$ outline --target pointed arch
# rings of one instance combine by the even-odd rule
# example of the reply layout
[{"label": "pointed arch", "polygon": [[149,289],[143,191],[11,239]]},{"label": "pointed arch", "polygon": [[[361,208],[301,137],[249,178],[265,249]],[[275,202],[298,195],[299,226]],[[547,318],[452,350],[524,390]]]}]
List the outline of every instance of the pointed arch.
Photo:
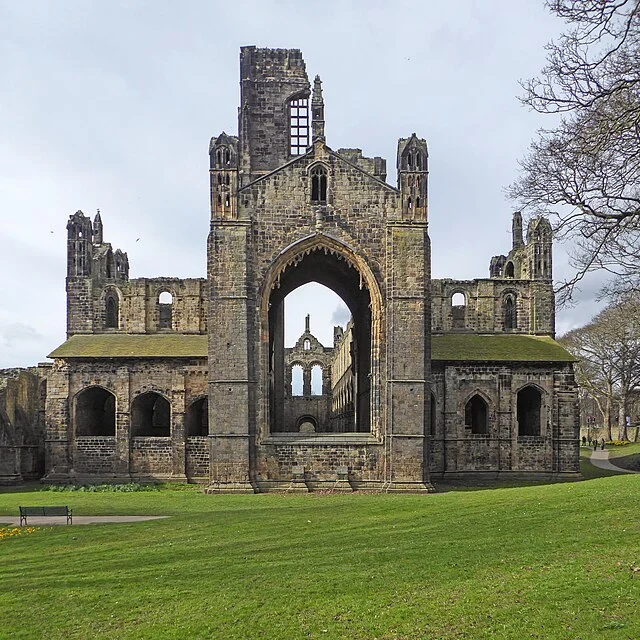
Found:
[{"label": "pointed arch", "polygon": [[526,384],[517,391],[516,396],[518,432],[518,436],[540,436],[542,419],[543,399],[544,391],[536,385],[532,384]]},{"label": "pointed arch", "polygon": [[272,432],[284,429],[285,421],[281,412],[280,389],[284,387],[279,371],[285,367],[278,361],[277,328],[284,299],[291,291],[304,284],[314,281],[329,288],[342,298],[354,319],[354,377],[357,386],[354,390],[355,418],[349,430],[381,434],[381,402],[379,388],[381,365],[381,346],[382,298],[381,289],[365,257],[341,241],[326,234],[318,233],[295,242],[276,256],[267,272],[260,291],[260,314],[262,326],[262,335],[269,336],[268,342],[263,343],[262,357],[266,374],[261,383],[264,387],[264,397],[268,399],[268,406],[264,406],[266,427]]},{"label": "pointed arch", "polygon": [[327,200],[328,168],[322,163],[315,163],[310,169],[309,173],[311,184],[311,204],[326,204]]},{"label": "pointed arch", "polygon": [[465,404],[464,414],[465,418],[465,427],[471,434],[478,435],[488,435],[489,431],[488,417],[489,409],[489,405],[483,394],[476,390],[469,398]]}]

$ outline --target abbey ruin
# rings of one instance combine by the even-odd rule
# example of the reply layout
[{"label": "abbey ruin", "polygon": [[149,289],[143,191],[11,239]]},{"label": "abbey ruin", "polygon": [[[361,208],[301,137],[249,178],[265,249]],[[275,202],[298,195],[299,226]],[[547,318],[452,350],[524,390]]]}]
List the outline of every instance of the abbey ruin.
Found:
[{"label": "abbey ruin", "polygon": [[[576,476],[579,472],[577,396],[572,357],[555,342],[551,228],[545,219],[533,219],[524,230],[521,215],[513,214],[512,245],[507,254],[491,258],[488,277],[471,280],[432,279],[428,222],[428,143],[414,133],[397,141],[397,187],[386,183],[386,160],[364,157],[360,149],[331,149],[325,139],[324,105],[320,78],[310,83],[300,51],[246,47],[240,53],[241,100],[237,135],[221,133],[210,140],[210,217],[206,278],[129,278],[129,255],[112,247],[99,213],[93,220],[78,211],[68,220],[67,341],[51,353],[53,364],[42,369],[46,481],[161,479],[203,483],[210,492],[312,491],[320,489],[430,492],[439,479],[467,476]],[[327,286],[342,298],[352,314],[349,326],[335,330],[334,344],[324,346],[314,337],[310,323],[294,347],[284,347],[284,300],[289,293],[311,281]],[[293,376],[301,378],[301,389],[294,389]]]}]

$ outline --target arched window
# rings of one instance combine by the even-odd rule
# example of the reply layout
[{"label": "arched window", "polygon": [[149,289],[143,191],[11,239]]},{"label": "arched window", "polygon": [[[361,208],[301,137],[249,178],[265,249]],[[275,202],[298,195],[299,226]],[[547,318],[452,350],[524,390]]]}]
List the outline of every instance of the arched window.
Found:
[{"label": "arched window", "polygon": [[173,299],[172,294],[165,290],[164,292],[160,293],[158,301],[159,307],[159,318],[158,327],[161,328],[172,329],[172,309]]},{"label": "arched window", "polygon": [[294,156],[299,155],[303,155],[306,151],[310,143],[309,128],[309,114],[308,97],[304,97],[300,96],[289,101],[290,137],[290,154]]},{"label": "arched window", "polygon": [[532,386],[527,386],[520,390],[517,395],[517,409],[518,431],[518,436],[539,436],[541,432],[541,402],[542,398],[539,390]]},{"label": "arched window", "polygon": [[314,365],[311,370],[311,395],[323,395],[323,368],[319,365]]},{"label": "arched window", "polygon": [[505,269],[504,274],[506,278],[514,278],[514,266],[513,262],[509,261],[505,266]]},{"label": "arched window", "polygon": [[304,383],[303,376],[303,369],[301,365],[294,365],[291,370],[291,396],[303,396],[303,387]]},{"label": "arched window", "polygon": [[225,165],[229,165],[230,163],[230,150],[225,148],[224,153],[224,159]]},{"label": "arched window", "polygon": [[512,295],[507,295],[504,299],[503,303],[504,325],[504,330],[517,329],[517,313],[515,304],[514,299]]},{"label": "arched window", "polygon": [[465,410],[465,428],[470,430],[471,434],[488,435],[488,410],[486,402],[480,395],[476,394],[466,403]]},{"label": "arched window", "polygon": [[416,154],[416,168],[417,170],[421,170],[421,155],[418,151]]},{"label": "arched window", "polygon": [[115,397],[112,393],[101,387],[90,387],[80,392],[76,397],[75,408],[75,424],[77,436],[115,436]]},{"label": "arched window", "polygon": [[186,434],[188,437],[201,436],[208,436],[208,398],[204,397],[191,403],[187,409],[185,417]]},{"label": "arched window", "polygon": [[452,328],[457,329],[464,329],[466,325],[466,299],[464,293],[460,292],[457,292],[452,295],[451,301],[452,321]]},{"label": "arched window", "polygon": [[145,392],[134,399],[131,410],[131,422],[132,436],[170,437],[171,412],[170,405],[167,399],[155,392]]},{"label": "arched window", "polygon": [[325,204],[327,200],[327,172],[325,168],[317,165],[311,169],[310,176],[311,174],[311,202],[315,204]]},{"label": "arched window", "polygon": [[105,301],[105,328],[118,328],[119,324],[119,308],[117,295],[112,292],[107,295]]},{"label": "arched window", "polygon": [[310,350],[311,348],[311,342],[309,339],[305,339],[303,345],[303,349],[306,350]]}]

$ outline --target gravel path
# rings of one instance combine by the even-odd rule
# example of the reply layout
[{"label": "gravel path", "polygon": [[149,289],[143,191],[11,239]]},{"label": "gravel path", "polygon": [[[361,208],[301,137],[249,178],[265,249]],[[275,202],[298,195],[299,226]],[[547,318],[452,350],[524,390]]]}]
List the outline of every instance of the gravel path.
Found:
[{"label": "gravel path", "polygon": [[[77,516],[73,515],[73,525],[99,524],[110,523],[129,523],[160,519],[166,518],[167,516]],[[65,516],[57,517],[40,517],[34,516],[28,518],[28,526],[40,526],[63,525],[67,524]],[[0,525],[19,526],[20,521],[20,517],[0,516]]]}]

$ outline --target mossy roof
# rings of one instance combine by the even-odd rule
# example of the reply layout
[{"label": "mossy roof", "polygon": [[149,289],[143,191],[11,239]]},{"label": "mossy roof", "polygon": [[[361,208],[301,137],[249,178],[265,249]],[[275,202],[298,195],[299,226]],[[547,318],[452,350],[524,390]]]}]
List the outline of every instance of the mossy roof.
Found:
[{"label": "mossy roof", "polygon": [[74,334],[47,357],[54,358],[151,358],[176,357],[208,357],[208,344],[207,335],[193,334],[112,334]]},{"label": "mossy roof", "polygon": [[493,334],[489,335],[467,334],[454,334],[436,335],[432,336],[432,360],[453,362],[457,361],[518,362],[575,362],[576,358],[549,336],[540,336],[509,334]]},{"label": "mossy roof", "polygon": [[[76,334],[47,356],[51,358],[139,358],[194,357],[206,358],[208,354],[207,336],[198,334]],[[462,361],[551,362],[574,362],[575,358],[551,338],[546,336],[508,335],[447,334],[432,336],[432,361]]]}]

